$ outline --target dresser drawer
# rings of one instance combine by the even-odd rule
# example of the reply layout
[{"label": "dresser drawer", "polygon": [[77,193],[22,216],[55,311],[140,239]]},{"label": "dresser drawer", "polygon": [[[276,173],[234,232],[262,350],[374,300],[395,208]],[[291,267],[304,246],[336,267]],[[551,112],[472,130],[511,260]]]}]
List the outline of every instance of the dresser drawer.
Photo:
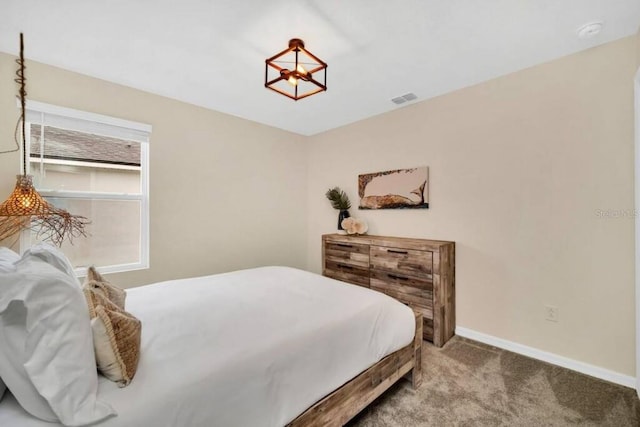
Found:
[{"label": "dresser drawer", "polygon": [[378,291],[398,300],[399,301],[423,312],[423,316],[426,318],[433,318],[433,301],[427,296],[417,295],[404,292],[403,288],[395,287],[388,283],[378,282],[372,279],[370,283],[370,289]]},{"label": "dresser drawer", "polygon": [[393,272],[375,269],[371,269],[370,272],[371,282],[379,282],[381,286],[391,286],[400,287],[406,289],[404,292],[411,293],[418,295],[425,295],[425,291],[428,291],[429,295],[432,295],[433,285],[433,281],[431,276],[425,277],[418,277],[401,274],[398,272]]},{"label": "dresser drawer", "polygon": [[355,266],[342,262],[335,262],[326,260],[323,272],[325,276],[350,283],[366,287],[369,287],[369,270],[366,268]]},{"label": "dresser drawer", "polygon": [[432,252],[426,251],[387,247],[370,245],[370,261],[372,268],[391,271],[401,274],[424,277],[433,275],[433,257]]},{"label": "dresser drawer", "polygon": [[345,264],[369,269],[369,246],[364,244],[344,243],[334,243],[330,242],[325,245],[325,263],[332,262]]}]

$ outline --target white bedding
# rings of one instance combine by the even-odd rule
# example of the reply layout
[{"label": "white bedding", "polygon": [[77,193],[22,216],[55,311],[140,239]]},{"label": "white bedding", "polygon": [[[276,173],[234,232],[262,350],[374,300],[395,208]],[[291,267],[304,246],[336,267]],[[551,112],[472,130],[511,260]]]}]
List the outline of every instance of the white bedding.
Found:
[{"label": "white bedding", "polygon": [[[128,290],[127,310],[141,319],[143,326],[141,359],[136,377],[128,387],[121,389],[114,383],[100,377],[99,397],[113,406],[119,415],[97,425],[102,427],[281,426],[291,421],[314,403],[387,355],[409,344],[414,336],[414,315],[408,307],[380,293],[299,270],[283,267],[265,267],[211,276],[165,282]],[[6,394],[0,405],[0,426],[33,427],[49,427],[57,425],[37,420],[22,410],[11,394]]]}]

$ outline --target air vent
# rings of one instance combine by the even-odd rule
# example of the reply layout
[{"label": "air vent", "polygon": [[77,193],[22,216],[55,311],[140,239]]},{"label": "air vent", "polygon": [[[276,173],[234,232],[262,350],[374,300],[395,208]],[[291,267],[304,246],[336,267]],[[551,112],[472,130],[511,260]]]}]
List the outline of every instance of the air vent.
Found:
[{"label": "air vent", "polygon": [[398,105],[404,103],[408,101],[412,101],[418,98],[417,97],[414,93],[408,93],[401,96],[392,99],[391,101],[396,104]]}]

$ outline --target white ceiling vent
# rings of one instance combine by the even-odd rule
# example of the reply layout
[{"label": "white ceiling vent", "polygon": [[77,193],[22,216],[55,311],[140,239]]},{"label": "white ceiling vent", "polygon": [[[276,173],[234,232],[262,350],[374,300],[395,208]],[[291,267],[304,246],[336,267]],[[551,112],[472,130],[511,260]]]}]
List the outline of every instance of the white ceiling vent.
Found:
[{"label": "white ceiling vent", "polygon": [[401,96],[392,99],[391,101],[396,104],[398,105],[408,101],[411,101],[417,99],[417,96],[413,93],[408,93]]}]

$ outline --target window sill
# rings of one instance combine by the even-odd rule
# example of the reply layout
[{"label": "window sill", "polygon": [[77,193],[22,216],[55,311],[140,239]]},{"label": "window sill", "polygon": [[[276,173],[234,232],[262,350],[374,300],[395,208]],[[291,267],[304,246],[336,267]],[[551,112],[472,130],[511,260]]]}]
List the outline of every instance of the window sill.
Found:
[{"label": "window sill", "polygon": [[[124,264],[100,267],[96,267],[96,270],[101,274],[108,274],[128,272],[132,271],[149,269],[149,263],[134,263],[132,264]],[[86,277],[87,273],[88,265],[83,267],[78,267],[74,268],[74,272],[78,278],[82,278]]]}]

